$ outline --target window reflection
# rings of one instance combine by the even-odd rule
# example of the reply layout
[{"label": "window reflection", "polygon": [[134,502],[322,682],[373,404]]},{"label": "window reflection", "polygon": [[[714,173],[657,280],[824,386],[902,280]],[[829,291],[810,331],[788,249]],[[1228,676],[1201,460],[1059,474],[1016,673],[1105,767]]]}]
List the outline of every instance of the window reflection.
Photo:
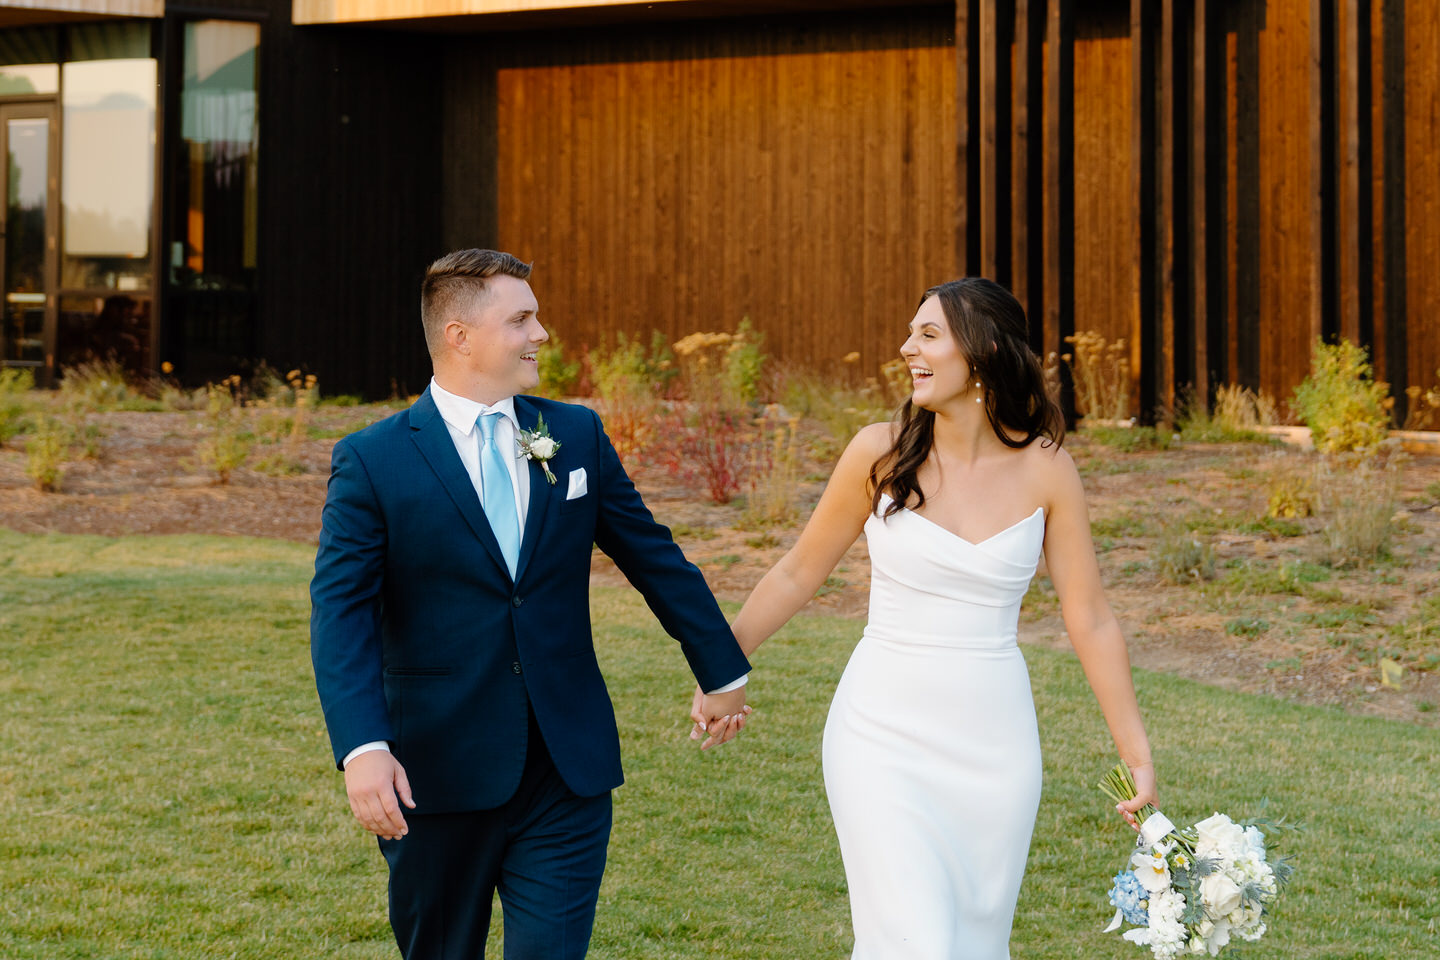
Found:
[{"label": "window reflection", "polygon": [[0,341],[5,345],[0,363],[38,366],[43,363],[45,300],[44,270],[49,140],[49,121],[43,117],[7,120],[3,134],[6,150],[7,173],[0,180],[6,187],[6,228],[3,269],[0,273],[4,278],[3,326],[0,330]]},{"label": "window reflection", "polygon": [[151,301],[148,297],[116,293],[104,296],[62,295],[59,304],[59,326],[57,340],[57,365],[63,370],[85,362],[100,360],[117,361],[127,370],[141,374],[149,369]]},{"label": "window reflection", "polygon": [[149,58],[68,62],[63,65],[63,233],[62,288],[140,290],[150,288],[149,258],[154,169],[156,62]]},{"label": "window reflection", "polygon": [[172,223],[173,248],[170,252],[170,281],[178,287],[194,289],[250,289],[256,263],[258,192],[257,56],[260,33],[258,24],[211,20],[185,24],[183,84],[181,94],[181,159],[174,166],[178,182],[174,185],[178,222]]},{"label": "window reflection", "polygon": [[0,96],[52,94],[58,92],[59,78],[59,64],[18,64],[0,66]]}]

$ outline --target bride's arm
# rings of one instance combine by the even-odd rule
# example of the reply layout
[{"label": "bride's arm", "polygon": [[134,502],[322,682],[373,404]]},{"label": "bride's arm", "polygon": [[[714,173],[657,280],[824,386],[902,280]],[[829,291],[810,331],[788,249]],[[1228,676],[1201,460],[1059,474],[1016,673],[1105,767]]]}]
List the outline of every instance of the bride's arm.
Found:
[{"label": "bride's arm", "polygon": [[1104,594],[1090,529],[1083,486],[1070,455],[1061,449],[1047,464],[1048,509],[1044,547],[1047,567],[1058,596],[1067,633],[1098,702],[1123,762],[1129,767],[1137,785],[1137,797],[1122,805],[1121,814],[1134,825],[1134,813],[1147,803],[1158,803],[1155,778],[1148,739],[1137,703],[1126,645],[1116,618]]},{"label": "bride's arm", "polygon": [[811,599],[862,530],[872,504],[867,484],[871,467],[890,448],[891,425],[875,423],[859,431],[840,458],[817,505],[795,545],[757,584],[731,627],[743,651],[748,656],[784,624]]}]

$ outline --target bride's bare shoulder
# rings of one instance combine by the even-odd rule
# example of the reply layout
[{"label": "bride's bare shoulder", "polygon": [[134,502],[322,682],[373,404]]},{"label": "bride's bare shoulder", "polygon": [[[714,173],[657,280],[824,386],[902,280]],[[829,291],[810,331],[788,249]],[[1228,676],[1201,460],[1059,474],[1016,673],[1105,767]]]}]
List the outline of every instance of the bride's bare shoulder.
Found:
[{"label": "bride's bare shoulder", "polygon": [[894,422],[879,422],[867,425],[857,432],[851,443],[860,450],[872,455],[872,458],[879,458],[893,447],[899,428]]},{"label": "bride's bare shoulder", "polygon": [[1034,470],[1049,478],[1061,479],[1074,476],[1079,472],[1070,454],[1061,444],[1042,438],[1034,441],[1022,449],[1027,469]]}]

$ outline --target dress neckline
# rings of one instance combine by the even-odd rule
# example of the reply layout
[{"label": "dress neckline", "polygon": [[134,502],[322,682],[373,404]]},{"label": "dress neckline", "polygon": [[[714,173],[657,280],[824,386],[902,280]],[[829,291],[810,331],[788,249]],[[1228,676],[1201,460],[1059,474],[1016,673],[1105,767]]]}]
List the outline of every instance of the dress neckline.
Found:
[{"label": "dress neckline", "polygon": [[[937,522],[930,519],[907,507],[901,506],[901,511],[913,516],[930,526],[954,539],[973,547],[980,547],[1021,526],[1038,515],[1043,518],[1044,508],[1039,506],[1030,514],[1020,519],[991,535],[979,541],[972,541],[950,530]],[[888,494],[882,494],[887,499],[894,501]]]}]

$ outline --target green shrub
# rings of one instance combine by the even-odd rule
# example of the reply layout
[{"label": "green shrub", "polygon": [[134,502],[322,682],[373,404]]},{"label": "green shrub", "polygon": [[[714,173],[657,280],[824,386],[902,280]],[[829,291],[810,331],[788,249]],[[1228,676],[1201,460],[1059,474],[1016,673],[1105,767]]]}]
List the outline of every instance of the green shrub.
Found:
[{"label": "green shrub", "polygon": [[725,356],[724,377],[728,391],[733,400],[740,404],[753,404],[758,398],[758,390],[767,358],[763,351],[764,335],[753,327],[747,316],[740,323]]},{"label": "green shrub", "polygon": [[67,458],[71,442],[71,431],[62,421],[49,416],[39,416],[36,421],[33,432],[26,442],[27,465],[25,470],[39,490],[49,492],[58,491],[63,476],[63,464]]},{"label": "green shrub", "polygon": [[0,368],[0,445],[24,429],[31,393],[34,387],[34,377],[30,370]]},{"label": "green shrub", "polygon": [[763,352],[763,338],[745,317],[735,333],[696,332],[688,335],[673,345],[687,399],[737,409],[751,406],[759,399],[759,388],[767,358]]},{"label": "green shrub", "polygon": [[662,334],[653,331],[648,351],[638,338],[630,338],[622,331],[617,334],[615,348],[609,349],[603,339],[600,347],[589,352],[588,357],[592,390],[602,399],[608,400],[623,394],[630,397],[641,394],[659,398],[666,394],[671,383],[678,374],[674,355]]},{"label": "green shrub", "polygon": [[538,391],[539,395],[554,398],[561,398],[574,395],[580,378],[582,366],[578,360],[565,361],[564,356],[564,344],[558,333],[551,332],[548,341],[540,348],[537,358],[540,381]]},{"label": "green shrub", "polygon": [[1101,444],[1125,452],[1132,452],[1144,450],[1169,450],[1173,438],[1169,429],[1158,429],[1154,427],[1121,427],[1106,425],[1087,425],[1082,422],[1082,435]]},{"label": "green shrub", "polygon": [[217,484],[227,484],[234,470],[243,465],[249,455],[252,443],[251,435],[246,431],[235,399],[226,387],[213,385],[207,388],[207,404],[205,414],[205,435],[197,446],[196,453],[202,466],[213,473]]},{"label": "green shrub", "polygon": [[1374,381],[1366,350],[1343,339],[1331,346],[1318,339],[1314,344],[1310,374],[1295,390],[1293,405],[1298,415],[1310,429],[1315,448],[1322,453],[1373,452],[1387,437],[1394,400],[1388,396],[1388,384]]}]

